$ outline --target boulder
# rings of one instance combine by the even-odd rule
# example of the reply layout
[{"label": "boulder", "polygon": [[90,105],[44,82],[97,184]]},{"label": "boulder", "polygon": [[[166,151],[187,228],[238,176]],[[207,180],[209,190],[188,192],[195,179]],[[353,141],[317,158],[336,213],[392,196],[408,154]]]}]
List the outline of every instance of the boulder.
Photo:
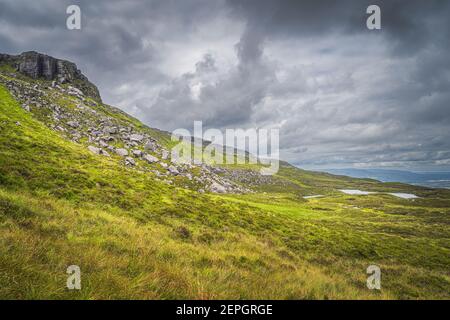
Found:
[{"label": "boulder", "polygon": [[145,144],[144,148],[147,150],[154,152],[156,149],[156,147],[154,143],[150,141],[149,141]]},{"label": "boulder", "polygon": [[127,150],[123,148],[118,148],[120,149],[116,149],[115,151],[118,155],[123,156],[123,157],[128,156],[128,152]]},{"label": "boulder", "polygon": [[131,134],[129,138],[132,141],[137,142],[141,142],[144,138],[144,136],[139,134]]},{"label": "boulder", "polygon": [[89,151],[90,151],[95,154],[101,154],[101,149],[97,147],[93,146],[92,147],[91,145],[87,147]]},{"label": "boulder", "polygon": [[103,150],[101,150],[101,154],[106,157],[110,157],[110,155],[107,151]]},{"label": "boulder", "polygon": [[77,88],[70,86],[68,87],[69,91],[68,89],[68,94],[69,94],[77,96],[83,96],[83,92]]},{"label": "boulder", "polygon": [[178,169],[177,168],[173,166],[170,166],[166,169],[173,175],[178,175],[179,173]]},{"label": "boulder", "polygon": [[104,133],[107,134],[117,134],[118,132],[117,128],[113,127],[105,127],[103,130]]},{"label": "boulder", "polygon": [[141,150],[135,149],[136,150],[132,150],[132,154],[136,157],[141,157],[143,153],[142,152]]},{"label": "boulder", "polygon": [[128,165],[135,166],[136,164],[135,160],[134,159],[130,157],[126,157],[125,160],[125,164]]},{"label": "boulder", "polygon": [[73,128],[78,128],[80,126],[78,122],[76,121],[71,121],[67,122],[67,125]]},{"label": "boulder", "polygon": [[227,191],[227,189],[222,185],[216,182],[214,182],[210,185],[210,189],[212,192],[219,193],[226,193]]},{"label": "boulder", "polygon": [[102,140],[101,141],[100,139],[99,144],[102,148],[108,148],[109,146],[109,144],[108,144]]},{"label": "boulder", "polygon": [[153,163],[158,162],[159,159],[151,155],[147,154],[146,153],[143,157],[143,159],[149,163]]}]

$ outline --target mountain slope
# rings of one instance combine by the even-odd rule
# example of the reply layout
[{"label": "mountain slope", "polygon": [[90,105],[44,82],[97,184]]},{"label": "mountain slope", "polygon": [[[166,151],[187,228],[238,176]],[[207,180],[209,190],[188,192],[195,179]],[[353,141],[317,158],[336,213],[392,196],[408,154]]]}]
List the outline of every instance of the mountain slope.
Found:
[{"label": "mountain slope", "polygon": [[[448,191],[422,188],[398,184],[384,184],[371,180],[362,180],[304,171],[283,163],[277,176],[267,179],[258,176],[256,167],[210,166],[176,168],[179,174],[173,174],[167,169],[171,165],[161,154],[170,148],[169,134],[149,128],[118,110],[91,99],[63,84],[57,89],[46,79],[30,79],[3,65],[0,80],[0,298],[100,299],[123,298],[190,298],[201,299],[224,298],[317,298],[448,298],[450,287],[448,268],[450,261],[450,197]],[[357,188],[370,191],[413,192],[422,197],[413,201],[396,198],[386,194],[373,194],[361,197],[342,194],[340,188]],[[372,264],[380,265],[383,273],[382,291],[371,291],[366,288],[366,267]],[[82,272],[82,291],[66,290],[66,267],[73,264],[79,265]],[[134,155],[134,165],[113,150],[122,149],[132,150],[136,148],[159,159],[151,164]],[[110,150],[100,144],[106,127],[131,128],[122,134],[107,133],[115,139],[108,144],[115,148]],[[226,186],[226,194],[210,193],[210,180]],[[146,141],[132,146],[128,135],[143,135]],[[327,197],[305,200],[303,196],[323,193]],[[103,130],[97,141],[89,127]],[[143,146],[152,141],[151,151]],[[71,120],[79,123],[74,127],[70,125]],[[97,149],[108,151],[108,157]]]}]

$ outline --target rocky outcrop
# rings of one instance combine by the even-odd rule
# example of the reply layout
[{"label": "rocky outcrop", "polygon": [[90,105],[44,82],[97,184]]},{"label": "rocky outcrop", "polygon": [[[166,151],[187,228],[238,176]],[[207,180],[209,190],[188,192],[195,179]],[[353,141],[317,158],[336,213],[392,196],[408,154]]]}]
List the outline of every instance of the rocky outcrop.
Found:
[{"label": "rocky outcrop", "polygon": [[[197,190],[202,193],[206,192],[223,193],[246,193],[253,192],[241,184],[238,180],[247,177],[253,181],[257,180],[258,175],[250,177],[246,174],[235,172],[228,169],[214,167],[206,164],[184,163],[179,163],[172,161],[169,150],[151,135],[155,129],[149,130],[144,127],[134,125],[127,115],[118,109],[87,99],[83,92],[79,92],[71,85],[59,85],[44,81],[28,81],[19,76],[17,71],[0,69],[0,85],[5,86],[25,111],[30,113],[51,129],[55,131],[68,140],[84,146],[94,155],[107,157],[124,165],[131,171],[154,175],[155,180],[179,187]],[[2,55],[0,60],[11,62],[11,57]],[[17,121],[18,126],[22,125]]]},{"label": "rocky outcrop", "polygon": [[96,86],[90,82],[86,76],[84,76],[74,63],[56,58],[36,52],[30,51],[14,56],[15,55],[0,54],[0,64],[8,64],[14,68],[22,74],[34,79],[44,79],[50,81],[55,81],[60,84],[69,83],[74,87],[79,90],[85,95],[92,98],[97,101],[101,102],[101,98],[98,90]]}]

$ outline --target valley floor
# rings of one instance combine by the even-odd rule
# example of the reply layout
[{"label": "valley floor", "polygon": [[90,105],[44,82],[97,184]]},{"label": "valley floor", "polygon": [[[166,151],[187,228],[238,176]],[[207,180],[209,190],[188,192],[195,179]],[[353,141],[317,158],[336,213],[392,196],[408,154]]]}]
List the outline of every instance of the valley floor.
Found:
[{"label": "valley floor", "polygon": [[[448,267],[450,263],[449,246],[449,227],[442,218],[443,214],[439,208],[424,209],[422,205],[379,204],[376,208],[368,208],[369,204],[381,200],[376,198],[351,199],[345,196],[298,203],[282,195],[214,196],[210,203],[222,206],[223,218],[219,211],[177,218],[173,212],[149,217],[145,222],[137,220],[124,210],[105,211],[88,205],[74,206],[70,202],[43,195],[38,196],[0,189],[0,297],[10,299],[178,299],[182,298],[203,299],[420,299],[428,298],[448,299],[450,290]],[[74,264],[80,266],[82,273],[82,291],[66,290],[66,267]],[[382,270],[382,290],[369,290],[366,286],[366,267],[377,264]]]}]

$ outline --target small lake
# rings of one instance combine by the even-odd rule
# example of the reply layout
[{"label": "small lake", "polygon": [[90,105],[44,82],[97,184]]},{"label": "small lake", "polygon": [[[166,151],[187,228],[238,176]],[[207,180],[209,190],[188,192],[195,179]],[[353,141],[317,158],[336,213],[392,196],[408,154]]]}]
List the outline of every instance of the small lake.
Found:
[{"label": "small lake", "polygon": [[389,193],[389,194],[400,198],[407,199],[415,199],[419,197],[413,194],[405,193]]},{"label": "small lake", "polygon": [[[342,189],[338,191],[340,191],[346,194],[353,195],[366,195],[380,193],[380,194],[384,192],[373,192],[363,191],[355,189]],[[388,194],[397,197],[405,199],[414,199],[419,198],[419,197],[413,194],[407,193],[386,193]]]},{"label": "small lake", "polygon": [[367,195],[372,194],[375,192],[370,192],[364,191],[353,189],[342,189],[338,191],[340,191],[346,194],[353,195]]},{"label": "small lake", "polygon": [[311,199],[316,198],[323,197],[323,195],[313,195],[309,196],[305,196],[302,198],[307,199]]}]

